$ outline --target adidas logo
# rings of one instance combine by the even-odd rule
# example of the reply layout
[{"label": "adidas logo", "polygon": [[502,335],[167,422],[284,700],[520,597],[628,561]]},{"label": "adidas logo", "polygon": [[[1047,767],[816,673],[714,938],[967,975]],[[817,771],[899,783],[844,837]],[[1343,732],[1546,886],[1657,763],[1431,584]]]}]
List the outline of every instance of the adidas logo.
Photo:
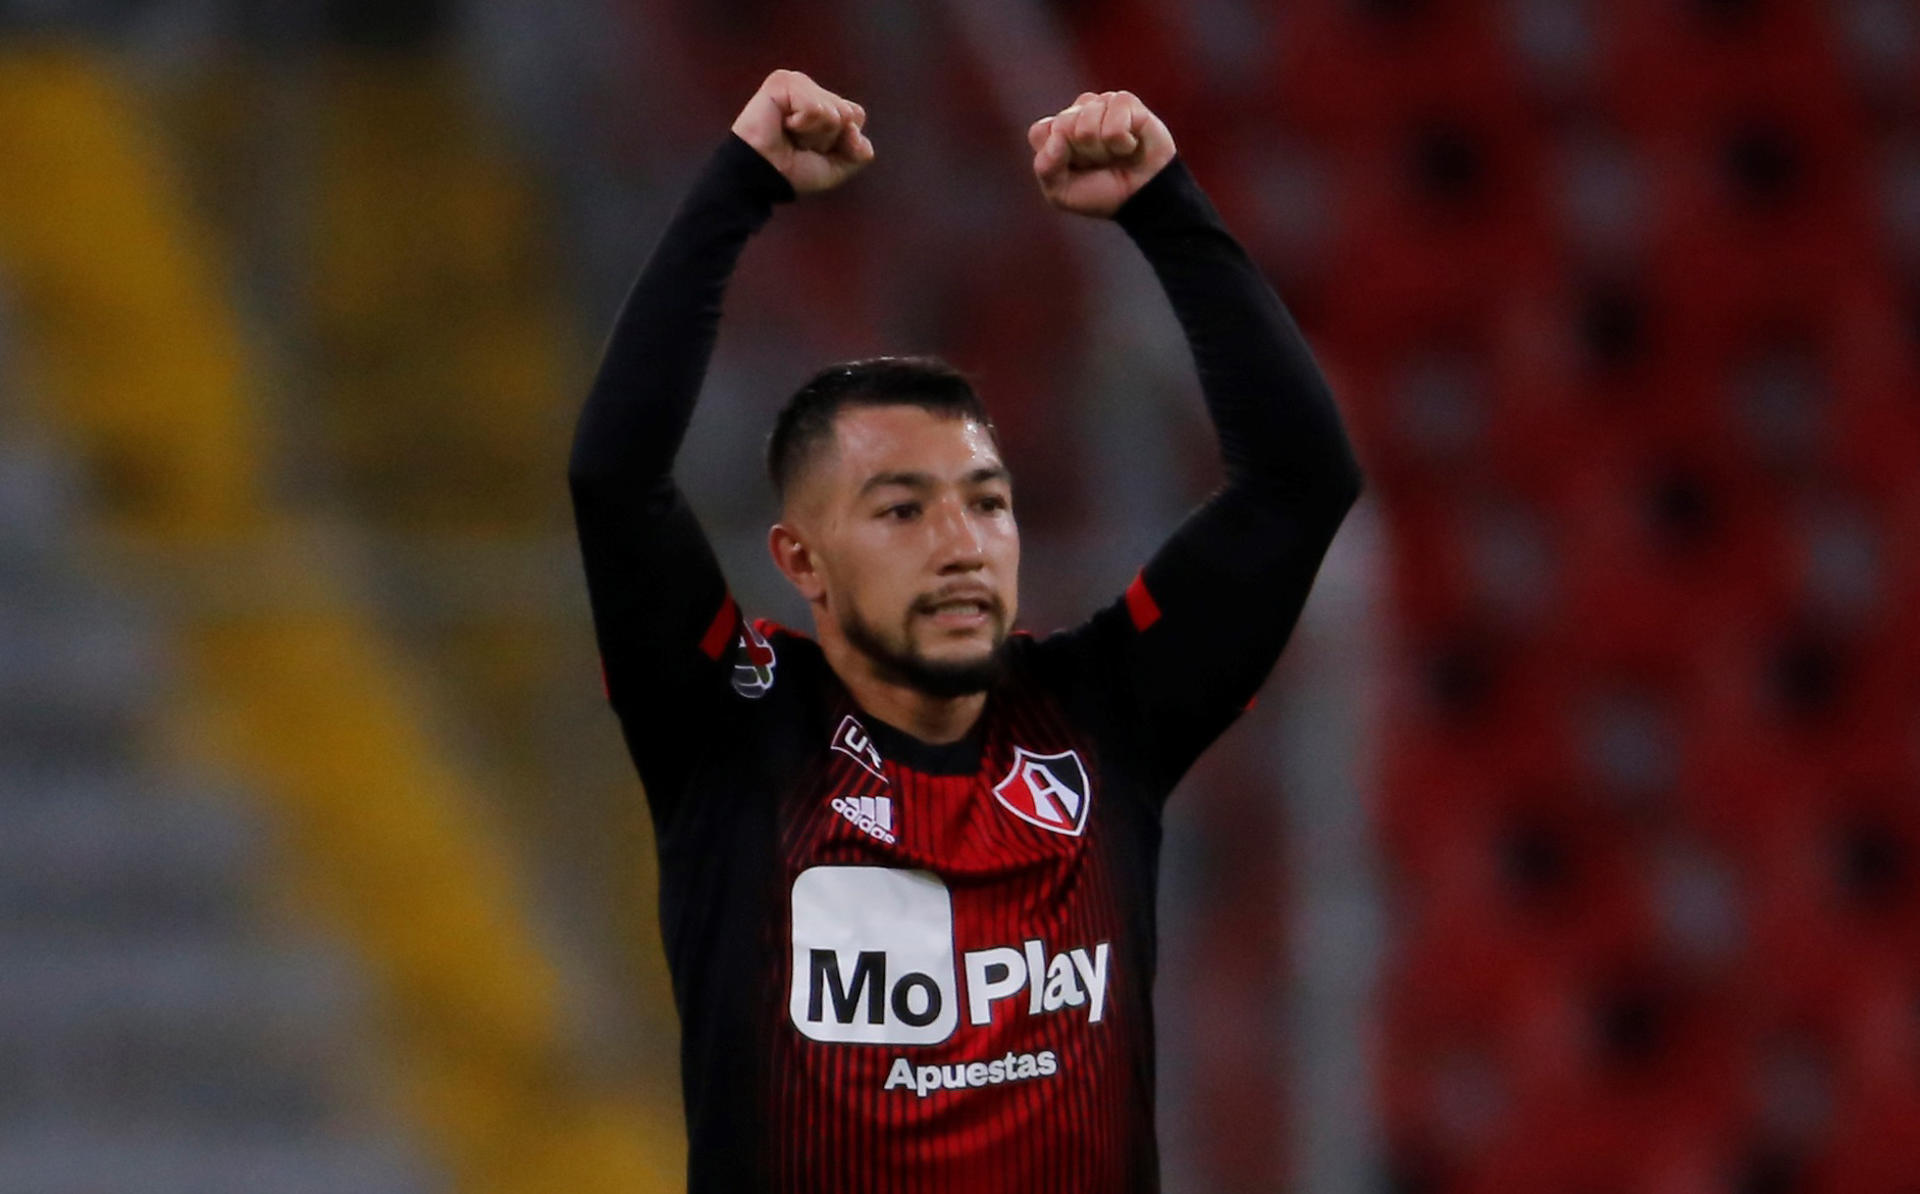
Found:
[{"label": "adidas logo", "polygon": [[867,834],[890,845],[897,843],[893,829],[892,798],[884,796],[863,796],[857,798],[837,797],[831,803],[833,809]]}]

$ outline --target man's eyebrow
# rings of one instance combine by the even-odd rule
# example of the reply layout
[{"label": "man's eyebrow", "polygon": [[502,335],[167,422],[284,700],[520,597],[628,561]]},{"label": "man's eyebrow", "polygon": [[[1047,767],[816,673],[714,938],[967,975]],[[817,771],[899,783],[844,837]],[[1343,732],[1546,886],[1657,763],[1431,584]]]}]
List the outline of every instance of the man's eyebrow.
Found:
[{"label": "man's eyebrow", "polygon": [[[913,471],[891,471],[874,474],[861,486],[856,496],[863,497],[874,489],[889,485],[896,485],[919,490],[932,489],[938,481],[931,473]],[[962,479],[965,484],[975,485],[996,481],[1011,481],[1010,471],[1002,465],[981,466],[967,473]]]},{"label": "man's eyebrow", "polygon": [[862,485],[856,496],[863,496],[872,490],[887,485],[897,485],[917,489],[931,488],[936,482],[931,474],[921,472],[893,471],[879,473],[872,476]]}]

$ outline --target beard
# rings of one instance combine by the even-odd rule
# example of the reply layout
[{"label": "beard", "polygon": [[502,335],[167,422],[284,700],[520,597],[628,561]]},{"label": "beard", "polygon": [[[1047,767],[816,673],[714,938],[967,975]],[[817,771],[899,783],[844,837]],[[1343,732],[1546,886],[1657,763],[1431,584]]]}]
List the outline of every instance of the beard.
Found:
[{"label": "beard", "polygon": [[911,620],[921,611],[918,603],[909,610],[901,636],[904,647],[890,642],[856,610],[849,608],[840,616],[840,628],[848,643],[871,660],[880,678],[902,685],[934,698],[951,698],[987,691],[1004,672],[1007,632],[1003,607],[996,597],[989,612],[992,629],[992,646],[987,654],[977,659],[952,661],[931,659],[915,648]]}]

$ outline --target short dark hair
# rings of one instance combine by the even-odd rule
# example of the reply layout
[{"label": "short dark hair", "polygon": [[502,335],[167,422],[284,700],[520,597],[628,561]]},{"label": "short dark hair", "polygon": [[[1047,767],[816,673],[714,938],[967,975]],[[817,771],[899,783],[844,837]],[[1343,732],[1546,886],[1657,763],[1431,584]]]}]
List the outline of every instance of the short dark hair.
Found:
[{"label": "short dark hair", "polygon": [[985,407],[967,377],[949,363],[933,355],[877,356],[831,365],[817,372],[790,397],[777,415],[767,443],[767,465],[777,499],[784,501],[791,483],[814,452],[832,437],[834,420],[840,410],[852,406],[913,405],[945,417],[970,418],[982,424],[997,442],[997,433]]}]

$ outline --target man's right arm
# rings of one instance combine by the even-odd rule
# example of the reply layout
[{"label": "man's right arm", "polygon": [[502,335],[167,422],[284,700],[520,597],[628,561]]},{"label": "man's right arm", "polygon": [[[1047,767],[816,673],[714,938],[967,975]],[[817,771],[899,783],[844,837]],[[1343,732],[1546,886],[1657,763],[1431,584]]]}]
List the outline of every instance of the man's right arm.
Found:
[{"label": "man's right arm", "polygon": [[740,619],[712,550],[670,473],[713,351],[726,287],[745,243],[770,217],[774,204],[838,184],[873,154],[859,129],[865,113],[794,72],[778,71],[755,94],[673,217],[622,307],[575,431],[569,480],[607,693],[626,725],[629,743],[658,816],[682,777],[677,771],[694,737],[711,727],[727,686]]},{"label": "man's right arm", "polygon": [[731,135],[715,152],[658,243],[619,314],[592,389],[578,419],[570,460],[569,479],[608,694],[618,707],[695,702],[724,685],[724,650],[734,639],[726,588],[713,553],[670,472],[688,425],[716,338],[724,291],[745,242],[793,192],[779,172],[739,137]]}]

